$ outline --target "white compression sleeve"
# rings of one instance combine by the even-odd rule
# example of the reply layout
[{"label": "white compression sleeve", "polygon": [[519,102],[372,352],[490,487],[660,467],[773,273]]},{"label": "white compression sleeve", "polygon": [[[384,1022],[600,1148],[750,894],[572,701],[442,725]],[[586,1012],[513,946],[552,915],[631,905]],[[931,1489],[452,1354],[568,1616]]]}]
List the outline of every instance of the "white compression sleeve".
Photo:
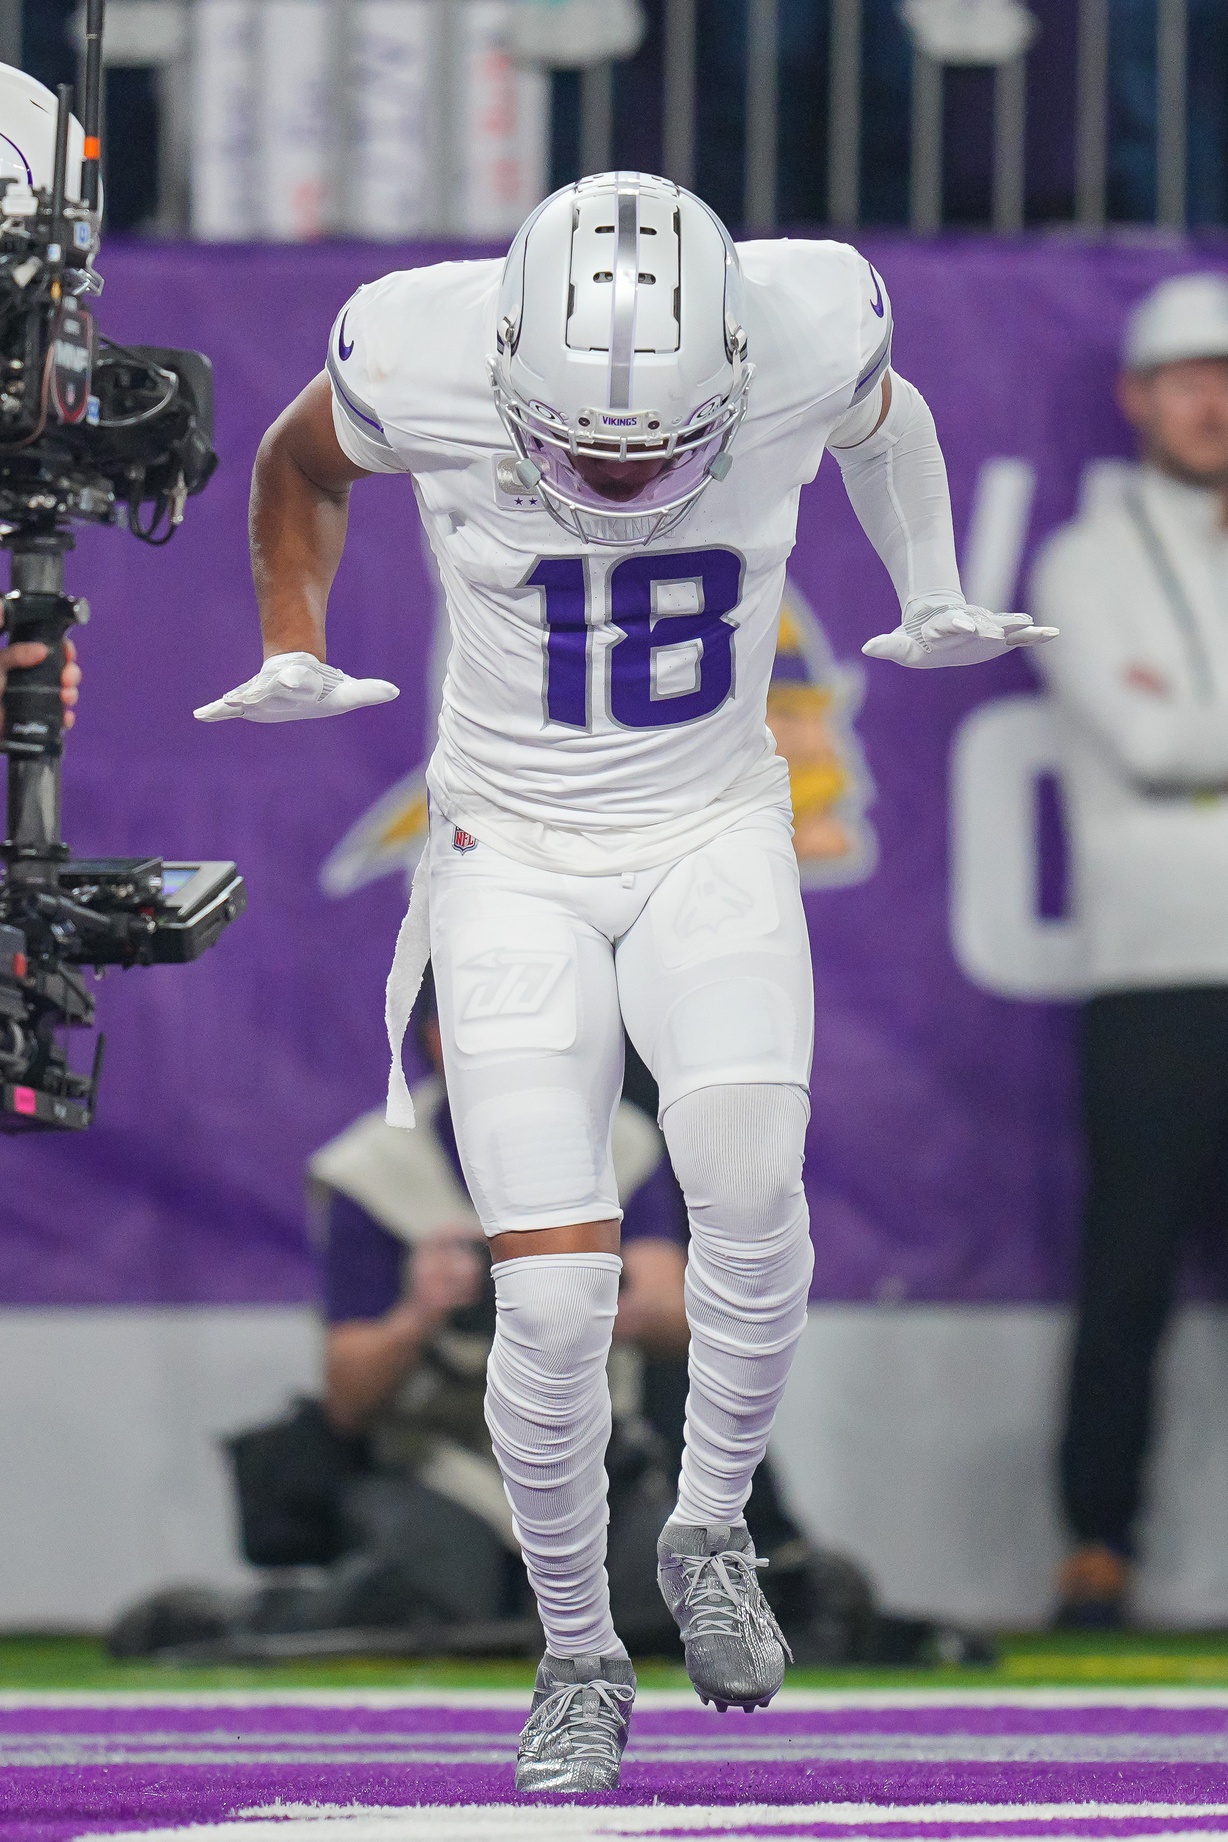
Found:
[{"label": "white compression sleeve", "polygon": [[808,1104],[802,1089],[789,1086],[749,1085],[705,1088],[679,1099],[665,1110],[662,1125],[673,1164],[686,1197],[692,1230],[685,1291],[691,1334],[686,1430],[677,1519],[692,1525],[730,1524],[741,1519],[755,1469],[764,1455],[776,1411],[805,1320],[813,1257],[801,1172]]},{"label": "white compression sleeve", "polygon": [[[838,425],[829,444],[841,468],[845,488],[863,529],[887,568],[908,625],[910,610],[926,600],[936,605],[963,601],[956,556],[946,469],[931,412],[918,390],[892,371],[890,409],[881,426],[865,439],[857,440],[866,419],[866,405],[859,405]],[[857,445],[839,445],[848,438]]]},{"label": "white compression sleeve", "polygon": [[604,1456],[612,1425],[606,1365],[616,1311],[621,1261],[616,1255],[524,1255],[493,1265],[498,1323],[487,1372],[486,1419],[552,1657],[626,1655],[612,1626],[605,1561],[608,1514]]}]

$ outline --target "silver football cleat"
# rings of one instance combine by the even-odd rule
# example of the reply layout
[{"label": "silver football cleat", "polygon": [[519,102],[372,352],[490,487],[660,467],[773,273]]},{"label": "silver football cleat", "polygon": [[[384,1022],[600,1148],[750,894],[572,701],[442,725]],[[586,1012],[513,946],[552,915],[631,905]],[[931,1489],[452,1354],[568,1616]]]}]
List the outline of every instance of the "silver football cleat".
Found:
[{"label": "silver football cleat", "polygon": [[792,1662],[792,1654],[759,1584],[758,1571],[768,1563],[757,1559],[748,1531],[724,1525],[702,1527],[669,1521],[658,1542],[658,1583],[683,1639],[687,1672],[700,1698],[723,1712],[732,1704],[747,1711],[767,1705],[783,1684],[786,1653]]},{"label": "silver football cleat", "polygon": [[637,1682],[630,1659],[588,1655],[573,1659],[558,1659],[547,1654],[538,1668],[531,1714],[520,1736],[515,1777],[516,1791],[575,1795],[617,1789]]}]

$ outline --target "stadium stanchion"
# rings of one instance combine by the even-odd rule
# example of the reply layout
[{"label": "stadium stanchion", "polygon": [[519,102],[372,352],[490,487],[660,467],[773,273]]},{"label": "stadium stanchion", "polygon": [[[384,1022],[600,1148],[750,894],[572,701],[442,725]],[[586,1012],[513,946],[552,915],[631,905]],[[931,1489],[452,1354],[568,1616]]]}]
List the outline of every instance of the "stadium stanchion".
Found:
[{"label": "stadium stanchion", "polygon": [[614,64],[607,59],[584,68],[580,76],[580,145],[581,171],[586,174],[602,173],[611,169],[613,160]]},{"label": "stadium stanchion", "polygon": [[910,226],[918,234],[930,234],[941,226],[943,165],[942,122],[944,82],[942,65],[919,46],[914,47],[912,71],[911,163],[910,178]]},{"label": "stadium stanchion", "polygon": [[1179,230],[1185,228],[1187,211],[1187,120],[1188,0],[1157,0],[1156,41],[1156,107],[1157,129],[1156,156],[1156,221],[1159,226]]},{"label": "stadium stanchion", "polygon": [[694,186],[696,139],[696,54],[697,0],[667,0],[665,9],[663,159],[665,175],[688,189]]},{"label": "stadium stanchion", "polygon": [[771,233],[777,225],[778,122],[779,114],[779,29],[778,0],[749,0],[747,34],[745,181],[743,215],[747,230],[762,234]]},{"label": "stadium stanchion", "polygon": [[993,187],[992,219],[994,230],[1000,234],[1012,234],[1023,230],[1025,206],[1026,56],[1022,54],[998,64],[995,69]]},{"label": "stadium stanchion", "polygon": [[832,0],[829,54],[828,170],[829,174],[828,213],[833,225],[847,227],[857,225],[860,215],[861,73],[862,69],[862,0]]},{"label": "stadium stanchion", "polygon": [[1106,218],[1108,103],[1108,0],[1079,0],[1076,81],[1075,215],[1077,224],[1088,230],[1103,229]]}]

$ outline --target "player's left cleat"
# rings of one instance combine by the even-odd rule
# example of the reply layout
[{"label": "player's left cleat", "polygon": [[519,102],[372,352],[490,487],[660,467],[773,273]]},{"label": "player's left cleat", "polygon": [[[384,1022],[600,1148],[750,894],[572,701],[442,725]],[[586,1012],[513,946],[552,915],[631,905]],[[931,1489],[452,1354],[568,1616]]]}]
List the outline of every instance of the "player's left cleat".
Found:
[{"label": "player's left cleat", "polygon": [[547,1654],[538,1668],[531,1714],[520,1736],[515,1777],[516,1791],[576,1795],[617,1789],[637,1680],[629,1658],[590,1656],[561,1660]]},{"label": "player's left cleat", "polygon": [[687,1672],[702,1701],[713,1704],[720,1713],[735,1705],[747,1712],[767,1705],[783,1684],[786,1654],[792,1662],[792,1654],[759,1584],[758,1571],[768,1563],[757,1559],[748,1531],[724,1525],[706,1527],[685,1525],[672,1520],[666,1524],[658,1543],[658,1583],[683,1639]]}]

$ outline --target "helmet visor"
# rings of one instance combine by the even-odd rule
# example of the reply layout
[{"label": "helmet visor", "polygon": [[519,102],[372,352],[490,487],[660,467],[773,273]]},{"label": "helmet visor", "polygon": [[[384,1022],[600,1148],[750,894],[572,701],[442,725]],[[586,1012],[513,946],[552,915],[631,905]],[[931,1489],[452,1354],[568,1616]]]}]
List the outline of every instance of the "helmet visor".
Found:
[{"label": "helmet visor", "polygon": [[565,503],[586,511],[616,516],[620,510],[635,518],[665,511],[692,498],[704,484],[709,467],[728,439],[728,427],[718,428],[694,446],[675,450],[672,456],[663,455],[660,472],[639,484],[623,491],[618,478],[620,467],[639,470],[652,455],[641,452],[631,454],[624,463],[614,452],[607,461],[592,455],[575,457],[566,447],[544,439],[522,426],[520,433],[526,454],[540,470],[545,485]]}]

